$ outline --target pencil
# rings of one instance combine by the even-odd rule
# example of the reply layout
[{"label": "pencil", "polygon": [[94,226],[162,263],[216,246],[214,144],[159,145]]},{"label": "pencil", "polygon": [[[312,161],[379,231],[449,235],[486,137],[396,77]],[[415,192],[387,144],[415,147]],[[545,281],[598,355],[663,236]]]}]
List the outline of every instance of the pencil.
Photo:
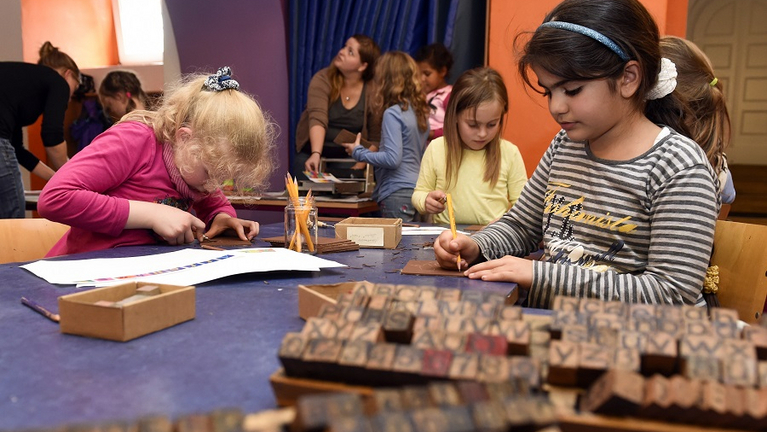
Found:
[{"label": "pencil", "polygon": [[[450,194],[446,194],[446,199],[451,231],[453,240],[457,239],[457,233],[455,220],[452,199]],[[461,257],[459,252],[457,259],[457,269],[460,273],[461,265]]]},{"label": "pencil", "polygon": [[200,248],[201,247],[203,249],[217,251],[224,251],[225,249],[218,247],[213,246],[205,244],[201,244]]},{"label": "pencil", "polygon": [[60,314],[55,314],[49,311],[45,308],[34,301],[30,300],[25,297],[21,297],[21,303],[25,305],[54,322],[58,323],[60,320]]}]

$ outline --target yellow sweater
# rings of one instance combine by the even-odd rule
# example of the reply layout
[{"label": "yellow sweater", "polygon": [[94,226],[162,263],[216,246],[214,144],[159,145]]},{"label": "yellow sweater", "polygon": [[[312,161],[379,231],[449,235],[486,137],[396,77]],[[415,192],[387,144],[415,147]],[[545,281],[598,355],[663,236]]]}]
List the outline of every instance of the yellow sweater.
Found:
[{"label": "yellow sweater", "polygon": [[[435,190],[440,190],[451,194],[454,205],[456,224],[487,224],[504,214],[517,200],[527,180],[524,162],[517,147],[509,141],[501,140],[501,164],[498,182],[492,189],[489,183],[484,181],[485,150],[476,151],[464,148],[461,165],[458,171],[457,182],[451,182],[451,190],[446,190],[446,161],[447,147],[443,136],[432,141],[427,148],[421,162],[418,181],[412,197],[412,203],[420,213],[425,213],[425,203],[428,193]],[[448,211],[434,215],[434,223],[449,224]]]}]

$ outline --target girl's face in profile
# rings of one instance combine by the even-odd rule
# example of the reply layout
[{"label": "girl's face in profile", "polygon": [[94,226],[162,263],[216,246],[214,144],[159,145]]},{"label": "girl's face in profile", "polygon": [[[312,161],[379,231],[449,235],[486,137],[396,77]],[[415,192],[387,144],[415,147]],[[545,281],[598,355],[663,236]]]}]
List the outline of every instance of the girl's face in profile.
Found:
[{"label": "girl's face in profile", "polygon": [[493,139],[497,136],[500,131],[500,125],[503,114],[503,108],[500,101],[496,101],[482,103],[476,107],[476,110],[470,109],[465,109],[458,114],[458,131],[463,145],[472,150],[482,150]]},{"label": "girl's face in profile", "polygon": [[417,62],[421,73],[421,79],[423,90],[426,94],[443,87],[446,85],[445,78],[447,72],[446,68],[442,68],[442,70],[436,70],[427,62]]},{"label": "girl's face in profile", "polygon": [[334,65],[342,72],[348,72],[359,71],[362,65],[362,62],[359,53],[360,44],[355,38],[349,38],[346,42],[345,46],[340,49],[333,61]]},{"label": "girl's face in profile", "polygon": [[115,121],[120,120],[127,112],[128,104],[128,100],[127,96],[120,97],[120,95],[112,96],[100,95],[99,99],[106,114],[110,116]]}]

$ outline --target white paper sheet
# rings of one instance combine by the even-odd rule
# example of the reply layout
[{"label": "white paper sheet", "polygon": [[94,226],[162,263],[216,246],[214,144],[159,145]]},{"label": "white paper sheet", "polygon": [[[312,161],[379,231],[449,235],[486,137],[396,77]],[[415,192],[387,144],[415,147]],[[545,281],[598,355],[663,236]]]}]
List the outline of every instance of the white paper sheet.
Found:
[{"label": "white paper sheet", "polygon": [[[402,227],[402,236],[414,236],[439,235],[444,231],[450,229],[445,227],[431,226],[424,227]],[[462,234],[468,235],[468,233],[463,231],[458,230],[455,232]]]},{"label": "white paper sheet", "polygon": [[221,251],[213,251],[190,248],[168,253],[136,257],[75,260],[41,260],[20,266],[52,284],[77,285],[78,287],[107,286],[132,281],[139,281],[187,286],[238,274],[274,271],[318,271],[323,268],[338,268],[346,265],[307,254],[303,254],[283,248],[252,248]]}]

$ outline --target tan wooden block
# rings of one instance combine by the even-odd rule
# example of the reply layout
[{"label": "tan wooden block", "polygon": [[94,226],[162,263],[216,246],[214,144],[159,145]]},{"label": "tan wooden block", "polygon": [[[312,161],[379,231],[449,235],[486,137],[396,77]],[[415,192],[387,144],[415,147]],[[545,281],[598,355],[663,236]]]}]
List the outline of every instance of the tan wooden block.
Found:
[{"label": "tan wooden block", "polygon": [[475,381],[460,381],[456,383],[456,387],[460,395],[462,400],[465,405],[470,405],[477,402],[489,400],[489,395],[486,388],[486,385]]},{"label": "tan wooden block", "polygon": [[453,352],[448,350],[424,349],[423,352],[423,361],[421,373],[425,377],[447,378],[449,374],[451,366],[452,366]]},{"label": "tan wooden block", "polygon": [[621,348],[625,348],[639,350],[640,352],[644,352],[647,346],[649,335],[644,333],[628,330],[623,330],[618,333],[618,339],[617,346]]},{"label": "tan wooden block", "polygon": [[764,426],[767,425],[767,389],[744,388],[743,400],[745,421],[746,425],[752,425],[764,429]]},{"label": "tan wooden block", "polygon": [[624,325],[625,319],[616,315],[604,312],[592,313],[594,314],[589,315],[587,323],[589,328],[598,328],[602,327],[611,328],[618,330],[623,329]]},{"label": "tan wooden block", "polygon": [[408,285],[397,285],[396,290],[395,297],[397,300],[405,302],[417,300],[420,295],[420,287],[416,286]]},{"label": "tan wooden block", "polygon": [[278,357],[287,376],[298,376],[302,375],[302,362],[303,354],[306,344],[306,340],[300,333],[290,332],[284,336],[278,352]]},{"label": "tan wooden block", "polygon": [[637,373],[641,371],[641,358],[640,351],[636,349],[618,347],[614,349],[614,354],[612,367],[619,370],[632,371]]},{"label": "tan wooden block", "polygon": [[439,407],[446,406],[459,406],[463,404],[457,389],[453,383],[449,382],[443,382],[435,381],[428,384],[429,394],[431,399],[435,405]]},{"label": "tan wooden block", "polygon": [[724,339],[723,342],[725,354],[724,354],[725,358],[732,358],[732,357],[757,359],[756,348],[752,342],[745,340]]},{"label": "tan wooden block", "polygon": [[687,305],[681,306],[683,319],[688,322],[693,321],[707,321],[709,320],[706,308],[702,307]]},{"label": "tan wooden block", "polygon": [[433,406],[428,387],[424,386],[406,386],[401,388],[400,392],[404,409],[412,411],[427,408]]},{"label": "tan wooden block", "polygon": [[578,360],[580,356],[579,349],[579,344],[565,341],[551,340],[549,347],[549,368],[547,381],[552,384],[558,385],[573,386],[577,384],[577,380]]},{"label": "tan wooden block", "polygon": [[757,365],[758,381],[757,386],[761,388],[767,388],[767,361],[758,361]]},{"label": "tan wooden block", "polygon": [[460,301],[461,295],[461,290],[457,288],[440,288],[438,292],[438,300],[450,302],[456,302]]},{"label": "tan wooden block", "polygon": [[418,303],[419,307],[417,309],[414,313],[417,317],[436,317],[440,316],[439,301],[435,299],[427,299],[425,300],[420,300]]},{"label": "tan wooden block", "polygon": [[427,329],[432,330],[443,330],[445,327],[445,319],[440,316],[416,316],[413,328],[414,332],[421,330]]},{"label": "tan wooden block", "polygon": [[499,309],[497,317],[498,321],[518,321],[523,319],[523,310],[520,306],[505,305]]},{"label": "tan wooden block", "polygon": [[681,422],[691,422],[698,416],[700,412],[697,407],[701,398],[702,386],[703,382],[700,380],[690,380],[680,375],[674,375],[669,378],[669,382],[673,398],[671,407],[667,416],[670,420]]},{"label": "tan wooden block", "polygon": [[476,311],[476,317],[481,318],[489,322],[497,319],[500,310],[503,305],[496,303],[491,303],[487,302],[478,304]]},{"label": "tan wooden block", "polygon": [[644,395],[639,412],[640,417],[656,419],[663,419],[670,415],[670,411],[674,398],[670,380],[660,374],[656,374],[645,380],[645,388]]},{"label": "tan wooden block", "polygon": [[507,357],[503,356],[490,355],[486,354],[480,354],[479,361],[479,370],[477,376],[477,380],[481,382],[504,382],[509,380],[509,367]]},{"label": "tan wooden block", "polygon": [[540,363],[536,359],[526,356],[508,356],[509,374],[510,379],[524,382],[524,393],[526,394],[529,389],[538,389],[541,385],[541,368]]},{"label": "tan wooden block", "polygon": [[591,343],[580,343],[578,351],[578,363],[577,378],[579,387],[588,387],[599,377],[612,367],[615,355],[615,350],[613,348]]},{"label": "tan wooden block", "polygon": [[560,340],[575,343],[584,343],[589,341],[590,337],[590,333],[588,327],[584,325],[571,325],[573,326],[568,326],[562,329]]},{"label": "tan wooden block", "polygon": [[586,411],[614,415],[631,415],[637,412],[644,399],[644,378],[639,374],[625,371],[611,370],[601,376],[588,390],[580,405],[581,410]]},{"label": "tan wooden block", "polygon": [[462,323],[461,332],[466,333],[475,333],[491,335],[491,325],[492,321],[490,319],[483,317],[463,317]]},{"label": "tan wooden block", "polygon": [[636,318],[631,318],[628,323],[626,327],[627,329],[635,331],[642,333],[654,333],[658,331],[657,326],[657,319],[653,317],[648,317],[643,315]]},{"label": "tan wooden block", "polygon": [[464,322],[463,324],[465,318],[458,316],[450,316],[445,318],[445,325],[444,330],[448,333],[464,333]]},{"label": "tan wooden block", "polygon": [[235,408],[225,408],[223,409],[218,409],[213,411],[209,414],[212,426],[212,432],[243,432],[244,413],[239,409]]},{"label": "tan wooden block", "polygon": [[368,323],[357,323],[353,329],[351,335],[348,340],[353,341],[361,340],[373,343],[383,342],[384,338],[382,324]]},{"label": "tan wooden block", "polygon": [[175,420],[175,430],[178,432],[209,432],[212,430],[212,426],[210,418],[207,414],[196,413],[192,414],[185,414]]},{"label": "tan wooden block", "polygon": [[709,311],[710,315],[710,320],[714,322],[723,322],[732,324],[736,324],[739,320],[739,316],[738,311],[734,309],[722,308],[713,308]]},{"label": "tan wooden block", "polygon": [[587,326],[587,316],[574,311],[553,311],[552,318],[549,327],[552,339],[560,339],[563,330],[575,325]]},{"label": "tan wooden block", "polygon": [[415,432],[416,430],[415,426],[412,421],[410,415],[403,412],[389,412],[385,413],[381,413],[371,417],[370,422],[373,431],[388,432]]},{"label": "tan wooden block", "polygon": [[698,407],[704,414],[700,419],[702,423],[719,423],[714,420],[723,416],[727,411],[727,404],[725,386],[717,381],[710,380],[702,382],[701,392],[701,396]]},{"label": "tan wooden block", "polygon": [[749,326],[744,328],[742,333],[743,339],[753,343],[756,349],[759,360],[767,360],[767,327],[755,326]]},{"label": "tan wooden block", "polygon": [[752,387],[757,385],[759,380],[757,368],[757,362],[755,358],[742,357],[738,356],[727,356],[721,361],[722,375],[722,382],[727,385],[734,385]]},{"label": "tan wooden block", "polygon": [[343,347],[343,342],[339,340],[335,339],[319,338],[321,339],[309,339],[306,344],[302,357],[304,361],[327,363],[336,363]]},{"label": "tan wooden block", "polygon": [[601,299],[587,298],[581,298],[579,302],[578,309],[579,312],[584,314],[591,315],[602,312],[604,303]]},{"label": "tan wooden block", "polygon": [[721,365],[721,360],[714,357],[709,357],[704,354],[702,355],[690,356],[682,357],[680,360],[680,371],[681,375],[689,379],[710,380],[714,380],[718,381],[722,378]]},{"label": "tan wooden block", "polygon": [[392,367],[392,371],[416,375],[420,375],[422,371],[423,359],[423,350],[406,345],[398,345],[396,348],[395,358]]},{"label": "tan wooden block", "polygon": [[335,304],[325,303],[321,305],[321,306],[317,315],[318,318],[322,318],[334,320],[340,318],[341,312],[344,309]]},{"label": "tan wooden block", "polygon": [[510,429],[506,418],[503,402],[492,400],[487,401],[481,401],[471,404],[471,415],[477,430],[484,431],[505,431]]},{"label": "tan wooden block", "polygon": [[421,286],[420,289],[418,299],[420,301],[437,300],[438,294],[438,288],[431,286]]},{"label": "tan wooden block", "polygon": [[392,368],[396,352],[397,345],[389,343],[378,343],[373,345],[372,345],[368,352],[368,361],[366,365],[366,369],[390,371]]},{"label": "tan wooden block", "polygon": [[370,342],[362,340],[347,341],[342,350],[338,360],[338,365],[360,368],[364,368],[368,362],[368,354],[373,344]]},{"label": "tan wooden block", "polygon": [[655,308],[656,306],[652,304],[645,304],[633,303],[629,305],[629,316],[630,320],[654,320],[656,313]]},{"label": "tan wooden block", "polygon": [[500,321],[498,324],[500,333],[505,339],[507,343],[507,355],[528,355],[530,351],[530,346],[532,342],[532,331],[529,323],[524,321]]},{"label": "tan wooden block", "polygon": [[445,333],[443,341],[444,345],[444,349],[460,353],[464,352],[466,345],[466,341],[467,335],[460,333]]},{"label": "tan wooden block", "polygon": [[392,284],[387,284],[379,283],[375,285],[375,287],[371,295],[376,295],[389,297],[394,298],[396,293],[396,285]]},{"label": "tan wooden block", "polygon": [[444,343],[445,335],[443,331],[439,330],[431,330],[426,329],[422,330],[414,330],[413,337],[411,344],[413,347],[421,349],[437,349],[439,350],[444,349]]},{"label": "tan wooden block", "polygon": [[369,310],[370,309],[383,310],[388,309],[391,301],[391,297],[384,295],[377,294],[371,296],[367,306]]},{"label": "tan wooden block", "polygon": [[356,324],[376,324],[383,325],[388,311],[387,309],[375,309],[367,308],[364,312],[361,320],[356,322]]},{"label": "tan wooden block", "polygon": [[386,412],[401,412],[405,410],[404,404],[403,404],[401,392],[397,389],[393,388],[386,388],[382,389],[376,389],[370,399],[373,406],[371,410],[375,413]]},{"label": "tan wooden block", "polygon": [[713,334],[721,339],[741,339],[741,331],[736,323],[729,322],[725,321],[713,321],[712,324],[712,328]]},{"label": "tan wooden block", "polygon": [[556,295],[552,304],[552,310],[556,311],[577,312],[579,309],[579,305],[580,299],[574,297],[570,297],[558,295]]},{"label": "tan wooden block", "polygon": [[721,339],[710,336],[702,336],[684,335],[679,342],[679,353],[680,357],[700,356],[706,356],[718,359],[722,359],[725,353],[724,346]]},{"label": "tan wooden block", "polygon": [[673,336],[674,338],[679,339],[685,335],[687,327],[686,322],[682,320],[668,319],[664,319],[658,318],[656,321],[656,328],[658,332],[662,332],[667,333]]},{"label": "tan wooden block", "polygon": [[685,336],[707,336],[712,335],[714,331],[712,325],[710,321],[685,321]]},{"label": "tan wooden block", "polygon": [[454,352],[448,376],[452,379],[459,380],[475,380],[479,371],[479,355],[471,353]]},{"label": "tan wooden block", "polygon": [[363,306],[355,305],[350,305],[343,309],[341,313],[341,319],[352,322],[360,322],[362,319],[367,309]]},{"label": "tan wooden block", "polygon": [[311,317],[307,319],[301,332],[302,336],[306,339],[312,339],[323,338],[327,337],[332,338],[336,335],[328,336],[329,328],[331,321],[324,318]]},{"label": "tan wooden block", "polygon": [[410,312],[404,311],[390,311],[387,314],[383,326],[384,336],[386,341],[395,343],[408,344],[410,343],[413,335],[414,317]]},{"label": "tan wooden block", "polygon": [[665,305],[656,305],[656,316],[658,319],[670,321],[683,321],[685,320],[683,312],[684,308],[674,305],[663,304]]},{"label": "tan wooden block", "polygon": [[610,327],[589,328],[589,342],[613,348],[619,347],[619,333],[624,330]]}]

